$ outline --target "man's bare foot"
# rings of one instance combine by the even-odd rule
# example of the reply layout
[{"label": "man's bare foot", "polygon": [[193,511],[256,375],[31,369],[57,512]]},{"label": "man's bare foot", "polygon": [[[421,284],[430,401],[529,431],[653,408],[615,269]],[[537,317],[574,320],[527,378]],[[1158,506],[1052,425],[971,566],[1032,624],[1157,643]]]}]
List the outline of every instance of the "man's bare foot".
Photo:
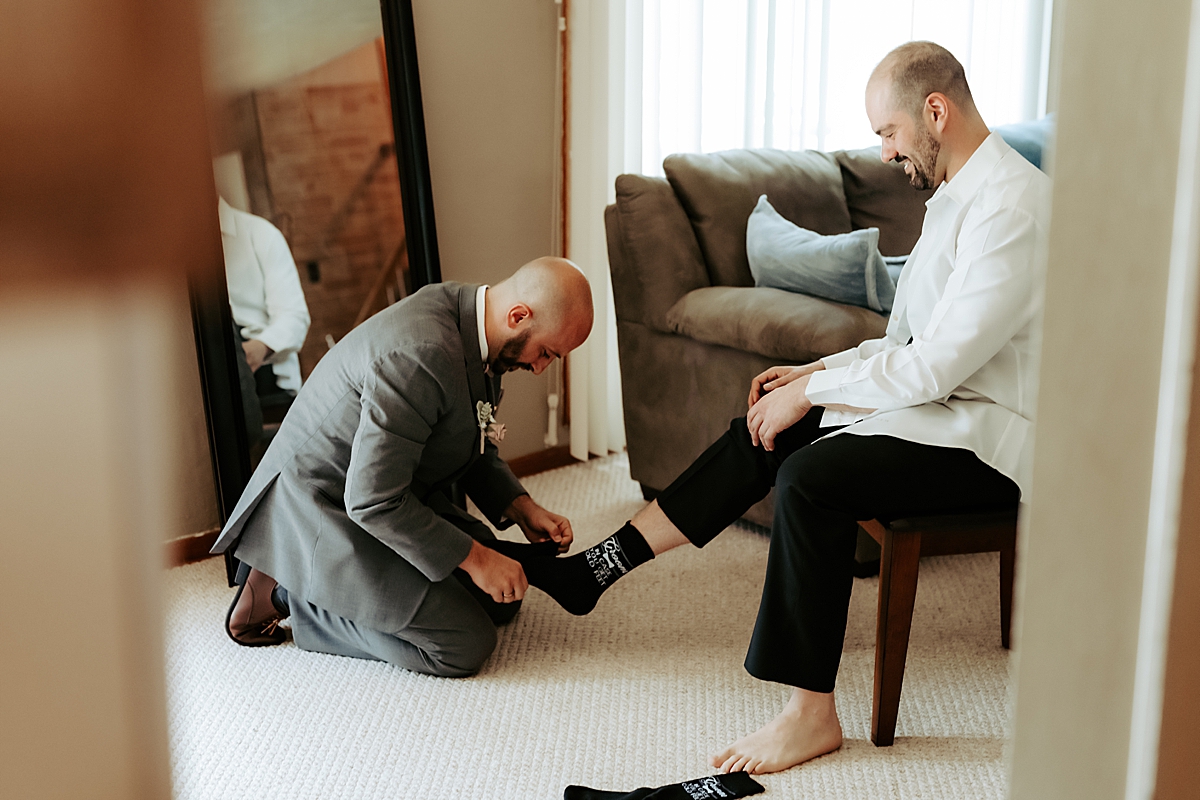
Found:
[{"label": "man's bare foot", "polygon": [[841,746],[843,738],[832,693],[824,694],[795,689],[786,707],[776,718],[759,730],[739,740],[722,752],[711,757],[710,763],[722,773],[741,771],[756,774],[779,772],[835,750]]}]

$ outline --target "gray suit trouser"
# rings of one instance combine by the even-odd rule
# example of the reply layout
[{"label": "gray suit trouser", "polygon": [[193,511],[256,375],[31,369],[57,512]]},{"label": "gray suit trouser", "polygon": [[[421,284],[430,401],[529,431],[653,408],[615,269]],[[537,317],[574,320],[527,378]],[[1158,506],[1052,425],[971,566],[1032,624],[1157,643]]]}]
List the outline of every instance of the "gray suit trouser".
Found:
[{"label": "gray suit trouser", "polygon": [[[295,645],[304,650],[381,661],[421,673],[444,677],[465,677],[477,672],[495,648],[497,640],[496,626],[509,622],[519,610],[520,601],[501,605],[478,588],[463,570],[456,570],[450,578],[431,584],[424,600],[407,626],[395,632],[378,631],[332,613],[289,594],[290,621]],[[491,530],[481,522],[446,516],[448,520],[477,540],[495,539]]]}]

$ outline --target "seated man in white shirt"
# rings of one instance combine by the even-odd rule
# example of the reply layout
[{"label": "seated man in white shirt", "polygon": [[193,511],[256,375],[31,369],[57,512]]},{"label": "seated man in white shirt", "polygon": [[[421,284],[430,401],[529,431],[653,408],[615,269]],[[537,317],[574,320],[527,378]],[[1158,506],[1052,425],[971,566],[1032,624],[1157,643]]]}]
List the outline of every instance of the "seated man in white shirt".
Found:
[{"label": "seated man in white shirt", "polygon": [[218,208],[231,310],[249,371],[254,374],[255,381],[243,381],[243,399],[249,419],[257,414],[261,430],[261,414],[257,396],[275,394],[294,397],[302,384],[298,352],[303,345],[310,323],[309,313],[295,264],[284,235],[266,219],[235,209],[221,197]]},{"label": "seated man in white shirt", "polygon": [[1025,467],[1032,437],[1036,351],[1033,337],[1041,309],[1035,251],[1049,214],[1050,180],[988,129],[975,108],[962,66],[947,50],[929,42],[912,42],[893,50],[876,68],[866,88],[867,117],[882,140],[882,159],[900,161],[915,188],[938,188],[928,203],[922,233],[902,274],[886,336],[805,366],[773,368],[753,379],[748,411],[677,480],[610,539],[573,557],[551,559],[514,546],[501,550],[522,560],[528,579],[574,613],[588,613],[609,584],[655,555],[688,542],[702,547],[776,487],[775,515],[762,602],[745,666],[754,677],[795,687],[790,700],[777,719],[711,758],[714,768],[761,773],[783,770],[841,747],[842,737],[833,692],[846,627],[858,520],[1015,508],[1029,489]]}]

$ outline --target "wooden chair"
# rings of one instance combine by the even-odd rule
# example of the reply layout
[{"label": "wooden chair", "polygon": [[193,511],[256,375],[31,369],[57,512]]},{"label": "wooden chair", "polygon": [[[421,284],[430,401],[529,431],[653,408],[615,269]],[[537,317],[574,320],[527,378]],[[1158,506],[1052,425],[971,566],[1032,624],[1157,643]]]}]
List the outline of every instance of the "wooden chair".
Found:
[{"label": "wooden chair", "polygon": [[1015,555],[1017,510],[1009,512],[899,519],[886,523],[874,519],[859,523],[881,546],[881,553],[871,738],[876,747],[893,745],[911,626],[919,569],[919,559],[923,556],[1000,552],[1001,641],[1004,648],[1009,648]]}]

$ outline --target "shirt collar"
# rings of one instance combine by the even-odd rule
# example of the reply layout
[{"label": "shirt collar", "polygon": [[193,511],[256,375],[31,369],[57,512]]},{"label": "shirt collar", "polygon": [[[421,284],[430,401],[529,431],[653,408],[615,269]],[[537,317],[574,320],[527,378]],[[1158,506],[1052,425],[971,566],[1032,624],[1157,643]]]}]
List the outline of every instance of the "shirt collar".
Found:
[{"label": "shirt collar", "polygon": [[486,304],[486,292],[489,285],[482,285],[477,289],[476,300],[476,317],[477,321],[479,342],[481,357],[486,370],[488,366],[488,362],[489,350],[486,335],[485,318]]},{"label": "shirt collar", "polygon": [[998,133],[991,133],[977,148],[951,181],[944,182],[926,203],[927,207],[939,197],[944,195],[955,201],[960,205],[965,205],[982,186],[995,167],[1011,148]]},{"label": "shirt collar", "polygon": [[237,230],[236,221],[236,215],[234,209],[225,201],[223,197],[219,197],[218,208],[219,220],[221,233],[227,235],[236,235]]}]

